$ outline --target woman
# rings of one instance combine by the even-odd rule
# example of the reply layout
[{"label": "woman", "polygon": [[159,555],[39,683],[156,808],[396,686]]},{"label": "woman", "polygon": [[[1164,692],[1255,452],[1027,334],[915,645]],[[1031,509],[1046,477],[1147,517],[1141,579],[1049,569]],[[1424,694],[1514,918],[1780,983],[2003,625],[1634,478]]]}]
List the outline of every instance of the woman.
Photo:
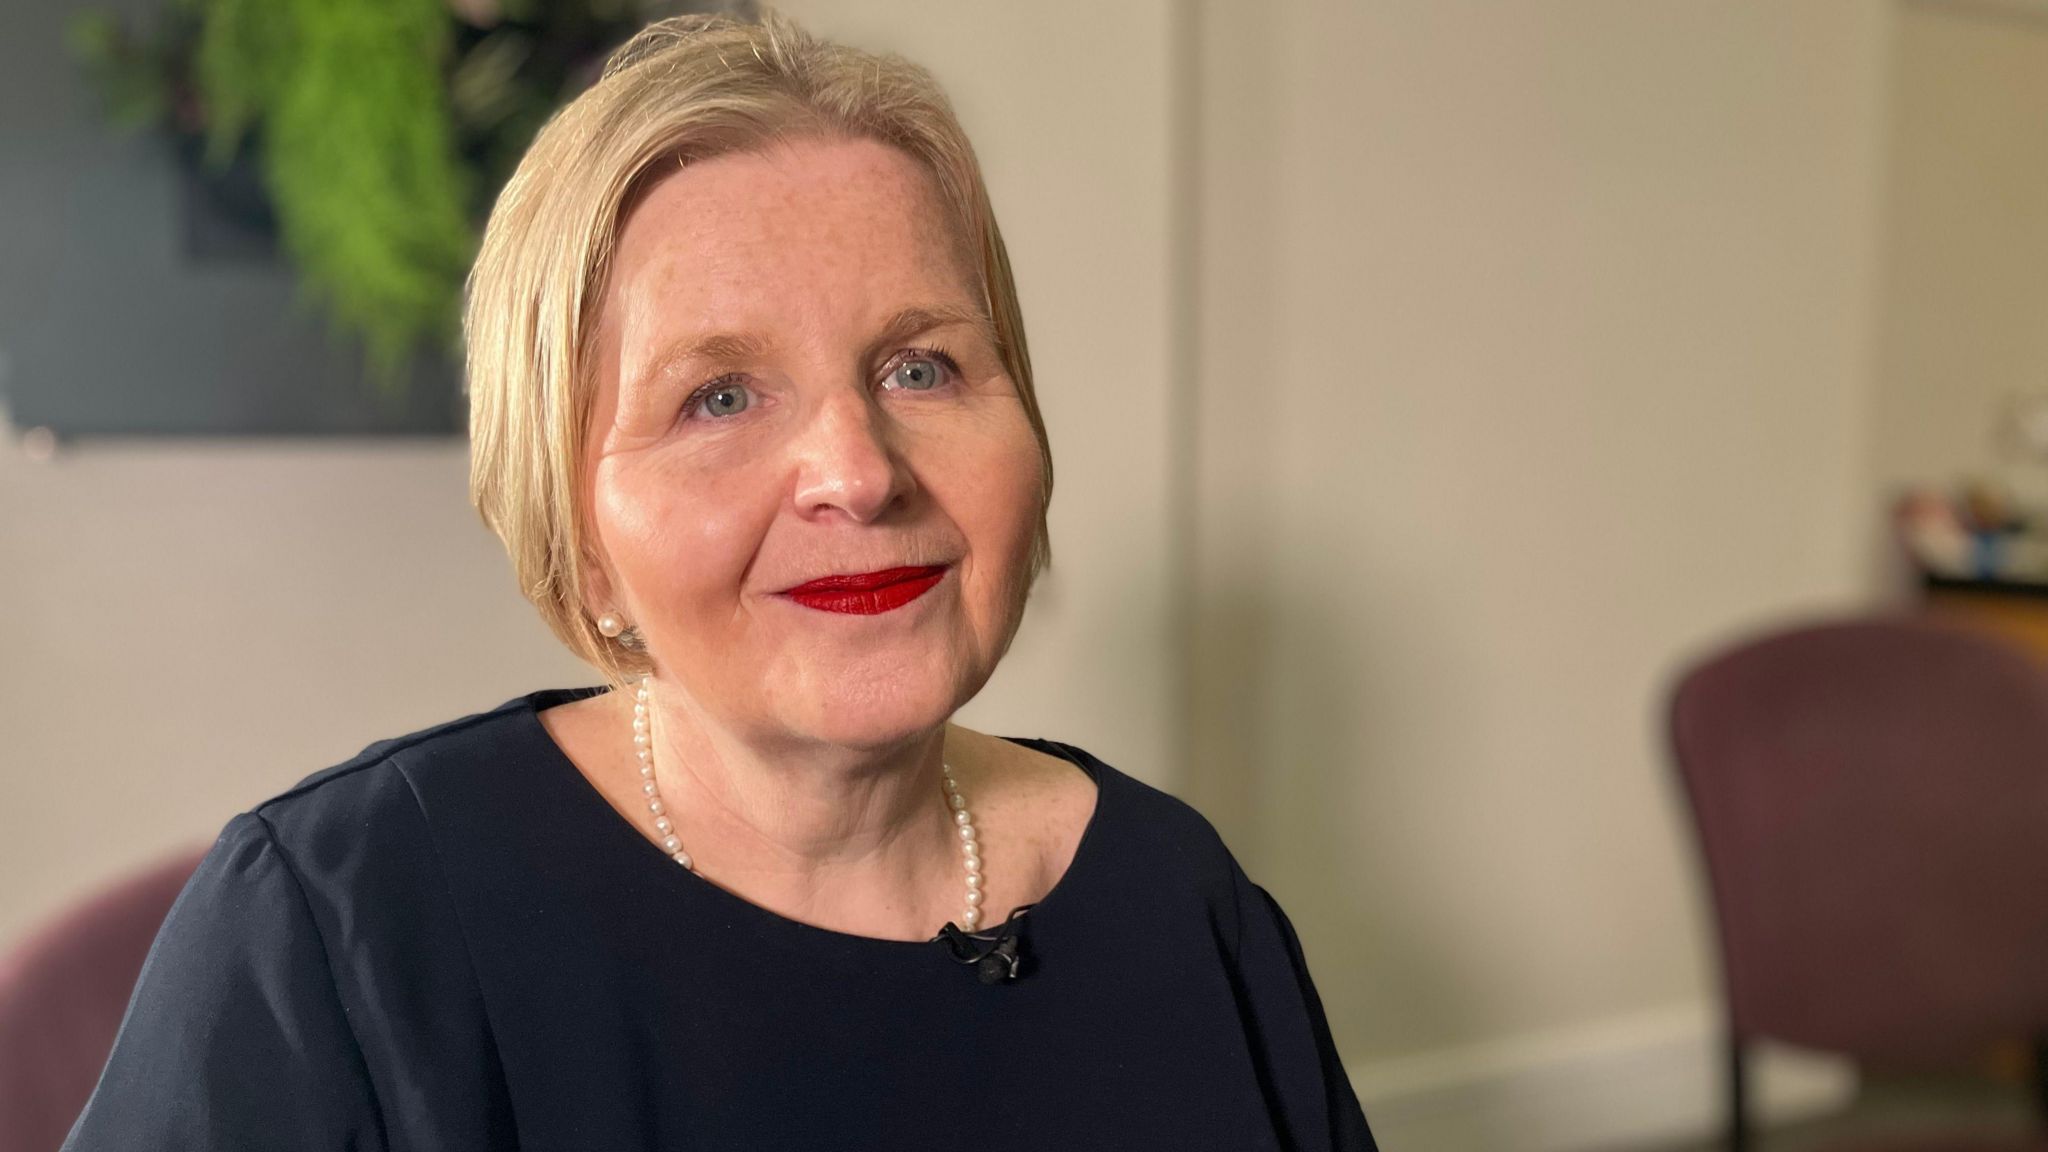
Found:
[{"label": "woman", "polygon": [[232,821],[163,929],[108,1067],[69,1148],[496,1149],[1097,1148],[1360,1149],[1372,1146],[1287,919],[1194,812],[1070,745],[991,737],[948,723],[1003,657],[1046,549],[1051,467],[1009,268],[972,151],[933,81],[914,66],[816,41],[788,23],[689,18],[651,26],[542,132],[494,209],[467,299],[475,500],[548,624],[610,680],[610,689],[544,690],[479,715],[378,745]]}]

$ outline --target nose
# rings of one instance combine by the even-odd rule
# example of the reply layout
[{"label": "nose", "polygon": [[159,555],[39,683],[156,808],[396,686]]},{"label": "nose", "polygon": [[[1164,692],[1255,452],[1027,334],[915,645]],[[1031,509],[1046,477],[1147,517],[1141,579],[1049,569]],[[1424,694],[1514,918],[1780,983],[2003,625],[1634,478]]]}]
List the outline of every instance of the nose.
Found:
[{"label": "nose", "polygon": [[836,390],[819,405],[800,441],[795,499],[798,511],[807,517],[839,514],[859,523],[870,523],[916,489],[911,472],[892,440],[887,418],[863,389],[851,388]]}]

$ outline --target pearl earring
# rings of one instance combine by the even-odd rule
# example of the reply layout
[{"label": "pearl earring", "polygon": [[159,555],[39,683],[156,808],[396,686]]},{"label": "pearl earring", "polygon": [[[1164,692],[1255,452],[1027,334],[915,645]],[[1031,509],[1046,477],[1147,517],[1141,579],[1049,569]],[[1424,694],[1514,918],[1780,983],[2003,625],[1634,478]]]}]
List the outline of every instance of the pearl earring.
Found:
[{"label": "pearl earring", "polygon": [[626,627],[622,619],[614,612],[606,612],[597,620],[597,628],[602,635],[608,638],[616,638],[624,632]]}]

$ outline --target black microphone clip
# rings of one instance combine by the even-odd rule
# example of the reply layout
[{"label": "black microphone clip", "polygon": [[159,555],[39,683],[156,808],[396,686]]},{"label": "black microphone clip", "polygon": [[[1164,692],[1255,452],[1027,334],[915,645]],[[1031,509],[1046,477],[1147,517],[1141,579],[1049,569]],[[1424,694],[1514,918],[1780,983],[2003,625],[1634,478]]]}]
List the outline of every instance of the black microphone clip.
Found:
[{"label": "black microphone clip", "polygon": [[1022,964],[1020,953],[1023,940],[1019,934],[1020,915],[1030,909],[1033,905],[1023,905],[1012,911],[1009,918],[996,931],[994,936],[968,934],[951,922],[944,925],[933,942],[944,942],[950,950],[955,961],[975,968],[978,981],[986,986],[1016,980]]},{"label": "black microphone clip", "polygon": [[1016,978],[1019,965],[1018,953],[1020,940],[1014,935],[1005,935],[999,939],[993,950],[981,956],[976,963],[977,977],[982,984],[991,985]]}]

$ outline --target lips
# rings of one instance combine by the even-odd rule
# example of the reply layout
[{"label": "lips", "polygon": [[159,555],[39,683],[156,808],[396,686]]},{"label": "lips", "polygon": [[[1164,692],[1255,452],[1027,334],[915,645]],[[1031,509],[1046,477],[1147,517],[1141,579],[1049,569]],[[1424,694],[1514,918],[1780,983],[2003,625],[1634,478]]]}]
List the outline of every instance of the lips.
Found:
[{"label": "lips", "polygon": [[896,609],[917,599],[939,582],[945,575],[947,565],[891,568],[872,572],[823,577],[786,590],[780,594],[806,607],[841,614],[876,615]]}]

